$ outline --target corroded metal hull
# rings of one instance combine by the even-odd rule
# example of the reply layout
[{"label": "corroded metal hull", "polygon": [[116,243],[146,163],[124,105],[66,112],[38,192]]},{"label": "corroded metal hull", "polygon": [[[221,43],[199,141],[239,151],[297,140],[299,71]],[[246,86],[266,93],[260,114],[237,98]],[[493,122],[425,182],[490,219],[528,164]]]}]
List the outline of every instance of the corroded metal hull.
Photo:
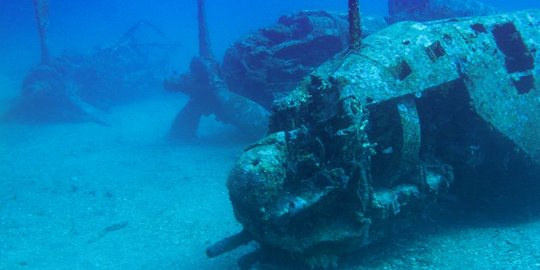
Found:
[{"label": "corroded metal hull", "polygon": [[246,150],[231,173],[228,186],[236,217],[244,225],[244,230],[264,248],[281,251],[312,265],[326,265],[333,258],[417,223],[456,182],[463,181],[474,186],[479,176],[493,174],[492,186],[502,183],[503,174],[517,172],[537,173],[540,165],[540,141],[536,135],[540,130],[540,93],[538,51],[540,40],[540,11],[525,11],[515,13],[473,18],[444,20],[426,23],[406,22],[396,24],[368,37],[359,52],[350,52],[323,65],[289,95],[274,104],[269,135]]}]

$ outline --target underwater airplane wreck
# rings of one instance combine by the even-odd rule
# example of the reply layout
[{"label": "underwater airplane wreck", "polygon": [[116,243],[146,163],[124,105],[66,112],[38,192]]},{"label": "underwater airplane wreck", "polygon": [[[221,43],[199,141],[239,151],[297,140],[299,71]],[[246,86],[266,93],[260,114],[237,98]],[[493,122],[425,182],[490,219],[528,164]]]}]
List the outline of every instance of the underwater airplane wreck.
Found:
[{"label": "underwater airplane wreck", "polygon": [[[385,20],[358,16],[358,1],[351,0],[350,21],[326,12],[300,14],[283,18],[276,27],[262,30],[252,40],[263,40],[265,47],[249,42],[249,37],[234,45],[220,65],[211,52],[204,16],[204,2],[199,0],[200,52],[193,60],[189,72],[166,80],[165,89],[187,93],[190,99],[178,114],[171,132],[173,136],[194,136],[202,115],[215,114],[219,120],[264,137],[247,148],[232,170],[227,185],[235,216],[243,227],[242,231],[208,247],[208,257],[215,257],[249,242],[256,242],[258,249],[238,261],[243,267],[249,269],[254,265],[272,264],[291,260],[309,268],[331,268],[339,265],[341,257],[412,227],[419,222],[449,194],[465,199],[481,194],[488,200],[496,196],[518,194],[527,191],[539,195],[540,155],[540,84],[539,80],[540,11],[535,10],[501,14],[479,2],[467,0],[432,0],[390,1],[390,15]],[[44,30],[42,36],[42,64],[29,74],[29,84],[23,84],[22,108],[33,112],[36,104],[53,104],[62,117],[64,112],[90,116],[96,106],[84,94],[72,73],[65,73],[48,54]],[[313,63],[293,62],[308,48],[317,48],[317,44],[334,45]],[[46,30],[46,0],[36,0],[40,29]],[[257,63],[253,53],[263,48],[268,51],[268,62]],[[286,75],[289,80],[268,80],[270,74]],[[313,26],[306,32],[297,32],[305,25]]]},{"label": "underwater airplane wreck", "polygon": [[512,13],[421,22],[407,21],[396,23],[362,40],[362,44],[326,62],[305,78],[295,90],[274,103],[267,136],[247,148],[232,170],[227,184],[236,219],[242,224],[244,230],[209,247],[206,254],[212,258],[252,241],[257,242],[259,248],[238,261],[248,270],[253,264],[264,265],[264,261],[278,263],[286,258],[312,268],[330,268],[339,266],[339,258],[381,239],[400,232],[416,224],[452,189],[455,196],[466,198],[471,190],[486,192],[487,197],[505,188],[540,192],[537,181],[540,174],[540,84],[539,80],[540,10],[531,10]]},{"label": "underwater airplane wreck", "polygon": [[20,97],[15,105],[3,118],[12,121],[47,123],[56,122],[82,122],[89,121],[107,125],[107,112],[116,105],[145,96],[149,93],[151,88],[160,89],[163,75],[169,66],[170,57],[181,46],[148,21],[143,20],[136,23],[125,32],[114,44],[96,49],[89,53],[67,53],[57,56],[52,56],[48,47],[49,11],[49,0],[33,0],[41,50],[41,62],[29,71],[22,84]]}]

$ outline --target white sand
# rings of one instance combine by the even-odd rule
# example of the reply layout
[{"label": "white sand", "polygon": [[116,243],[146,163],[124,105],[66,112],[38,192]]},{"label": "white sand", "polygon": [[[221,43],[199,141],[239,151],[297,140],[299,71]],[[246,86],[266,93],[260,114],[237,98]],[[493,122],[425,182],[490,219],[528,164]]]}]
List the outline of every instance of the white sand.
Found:
[{"label": "white sand", "polygon": [[[168,127],[182,102],[177,99],[158,99],[117,109],[110,118],[112,127],[104,127],[92,123],[42,126],[0,125],[0,265],[1,269],[229,269],[236,263],[227,256],[213,260],[206,259],[204,253],[206,245],[240,229],[233,217],[225,185],[228,171],[246,143],[234,139],[232,132],[225,133],[222,138],[212,134],[196,145],[170,145],[163,140]],[[100,236],[100,232],[106,227],[127,221],[125,228]]]}]

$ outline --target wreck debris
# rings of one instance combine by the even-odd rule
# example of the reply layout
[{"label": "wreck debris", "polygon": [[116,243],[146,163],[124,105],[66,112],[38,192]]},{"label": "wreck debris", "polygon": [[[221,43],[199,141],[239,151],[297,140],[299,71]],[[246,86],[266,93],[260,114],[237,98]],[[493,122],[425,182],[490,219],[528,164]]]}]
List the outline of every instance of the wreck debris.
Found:
[{"label": "wreck debris", "polygon": [[192,59],[189,72],[181,75],[168,78],[164,83],[164,89],[175,92],[179,91],[188,95],[190,99],[184,107],[177,115],[170,130],[169,137],[174,140],[187,140],[195,138],[201,117],[205,115],[215,114],[217,120],[237,127],[250,137],[259,138],[266,134],[268,122],[269,112],[258,104],[242,96],[230,91],[221,77],[221,70],[211,51],[204,11],[204,0],[198,0],[199,46],[199,56]]},{"label": "wreck debris", "polygon": [[242,232],[224,239],[215,244],[208,248],[207,247],[206,253],[209,258],[213,258],[237,248],[242,245],[245,245],[253,240],[250,234],[246,231],[242,231]]},{"label": "wreck debris", "polygon": [[267,130],[268,120],[269,113],[258,104],[250,100],[228,90],[227,86],[219,76],[219,65],[213,59],[197,57],[192,60],[190,67],[190,72],[166,80],[164,86],[169,91],[180,91],[188,95],[190,99],[174,120],[169,136],[174,140],[187,140],[195,138],[200,119],[204,115],[214,114],[218,121],[235,126],[244,132],[248,137],[259,138],[265,134]]},{"label": "wreck debris", "polygon": [[35,0],[35,6],[41,45],[41,63],[30,70],[23,81],[21,89],[21,95],[14,106],[2,117],[9,121],[15,121],[45,123],[56,122],[80,122],[89,121],[107,125],[106,112],[116,105],[148,95],[152,88],[158,88],[162,81],[162,75],[167,68],[168,59],[173,52],[178,49],[179,44],[171,40],[161,31],[157,27],[146,21],[137,22],[112,46],[101,48],[96,48],[92,53],[86,54],[79,53],[75,54],[65,53],[56,57],[50,57],[47,45],[48,10],[47,1]]},{"label": "wreck debris", "polygon": [[489,185],[496,187],[511,177],[513,182],[528,174],[537,176],[540,171],[540,141],[536,138],[540,127],[540,92],[538,56],[540,10],[424,23],[404,22],[396,24],[368,37],[360,51],[344,55],[321,66],[291,94],[275,103],[268,136],[246,149],[231,172],[227,185],[236,218],[269,255],[279,253],[313,266],[333,266],[339,256],[370,244],[374,241],[405,229],[418,222],[454,184],[470,186],[455,190],[461,197],[475,184],[487,189],[478,176],[489,175]]}]

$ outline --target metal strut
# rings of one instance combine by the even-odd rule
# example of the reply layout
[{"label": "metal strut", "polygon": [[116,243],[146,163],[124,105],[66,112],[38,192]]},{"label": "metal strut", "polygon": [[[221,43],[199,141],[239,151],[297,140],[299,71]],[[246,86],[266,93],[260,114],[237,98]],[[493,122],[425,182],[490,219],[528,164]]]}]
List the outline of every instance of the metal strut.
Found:
[{"label": "metal strut", "polygon": [[199,45],[199,55],[202,57],[215,58],[211,50],[211,47],[209,35],[206,19],[205,0],[197,0],[198,13]]},{"label": "metal strut", "polygon": [[349,50],[358,50],[361,46],[362,41],[361,18],[359,11],[359,0],[348,0],[348,16],[349,24],[350,46]]},{"label": "metal strut", "polygon": [[49,53],[47,42],[47,32],[49,23],[48,0],[34,0],[33,3],[35,11],[35,15],[37,22],[39,36],[40,40],[41,54],[41,64],[45,64],[49,63],[50,58]]}]

